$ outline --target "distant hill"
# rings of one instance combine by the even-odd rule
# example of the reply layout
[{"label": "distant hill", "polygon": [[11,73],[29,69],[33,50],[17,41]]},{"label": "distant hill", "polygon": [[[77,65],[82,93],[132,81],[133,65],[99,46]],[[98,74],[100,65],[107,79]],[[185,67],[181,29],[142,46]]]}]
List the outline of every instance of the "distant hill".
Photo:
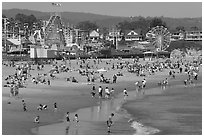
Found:
[{"label": "distant hill", "polygon": [[[73,12],[63,12],[61,13],[63,22],[72,24],[76,25],[78,22],[85,21],[90,20],[88,21],[94,22],[100,27],[111,27],[119,23],[120,22],[125,20],[130,21],[130,19],[129,17],[125,17],[111,16],[95,14],[91,13]],[[195,26],[199,28],[200,29],[202,29],[202,18],[173,18],[161,17],[163,21],[165,21],[170,30],[174,30],[177,26],[184,26],[186,30],[189,30],[190,28]],[[30,15],[32,14],[37,17],[35,18],[46,20],[48,20],[50,16],[50,13],[24,9],[9,9],[5,10],[2,10],[2,14],[6,15],[8,18],[13,17],[15,17],[16,14],[21,13],[26,15]],[[138,17],[134,17],[134,20],[138,20],[139,19],[139,15]],[[151,19],[151,17],[148,17],[148,19]]]}]

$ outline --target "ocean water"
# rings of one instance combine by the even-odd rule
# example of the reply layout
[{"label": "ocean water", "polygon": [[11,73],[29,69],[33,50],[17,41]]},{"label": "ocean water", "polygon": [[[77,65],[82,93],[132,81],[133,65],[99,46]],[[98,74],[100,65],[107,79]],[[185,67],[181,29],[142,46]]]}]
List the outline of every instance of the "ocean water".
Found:
[{"label": "ocean water", "polygon": [[147,127],[152,127],[161,130],[155,134],[166,135],[202,135],[202,84],[197,84],[186,87],[182,85],[178,85],[169,88],[165,90],[163,94],[159,94],[155,95],[147,96],[141,100],[131,101],[123,106],[128,112],[132,114],[132,116],[142,123]]}]

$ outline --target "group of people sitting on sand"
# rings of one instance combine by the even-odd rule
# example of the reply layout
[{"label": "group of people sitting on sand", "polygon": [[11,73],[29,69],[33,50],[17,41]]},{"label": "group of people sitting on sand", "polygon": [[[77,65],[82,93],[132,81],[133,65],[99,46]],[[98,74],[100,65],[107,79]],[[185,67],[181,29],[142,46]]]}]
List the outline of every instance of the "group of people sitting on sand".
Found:
[{"label": "group of people sitting on sand", "polygon": [[24,88],[26,87],[25,84],[28,79],[31,75],[30,74],[30,70],[31,68],[29,64],[27,63],[22,63],[20,64],[15,64],[11,67],[16,67],[16,69],[14,73],[14,75],[10,75],[5,78],[6,82],[7,83],[3,86],[6,87],[10,87],[10,97],[14,96],[18,96],[19,92],[19,88]]}]

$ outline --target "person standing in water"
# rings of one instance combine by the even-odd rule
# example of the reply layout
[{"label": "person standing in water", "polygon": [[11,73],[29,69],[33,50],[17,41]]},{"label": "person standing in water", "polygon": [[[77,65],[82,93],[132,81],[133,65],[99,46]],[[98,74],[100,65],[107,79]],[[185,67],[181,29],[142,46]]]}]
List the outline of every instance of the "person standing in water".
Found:
[{"label": "person standing in water", "polygon": [[110,133],[110,131],[111,133],[110,128],[113,124],[113,120],[112,119],[114,115],[114,113],[111,113],[111,114],[106,122],[107,123],[108,131],[106,132]]},{"label": "person standing in water", "polygon": [[75,114],[73,122],[74,120],[76,122],[76,126],[78,126],[79,121],[78,116],[78,114]]},{"label": "person standing in water", "polygon": [[23,110],[26,111],[27,111],[27,109],[26,104],[24,100],[22,100],[23,106]]},{"label": "person standing in water", "polygon": [[96,90],[94,85],[92,88],[92,92],[91,93],[92,97],[95,97],[96,92],[94,91]]}]

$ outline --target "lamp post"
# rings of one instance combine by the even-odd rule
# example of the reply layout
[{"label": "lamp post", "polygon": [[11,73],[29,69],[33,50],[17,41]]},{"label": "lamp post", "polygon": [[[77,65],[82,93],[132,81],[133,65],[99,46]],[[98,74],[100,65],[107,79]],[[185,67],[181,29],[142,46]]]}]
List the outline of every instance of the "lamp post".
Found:
[{"label": "lamp post", "polygon": [[6,53],[8,49],[6,45],[7,35],[7,19],[9,18],[3,18],[4,22],[4,36],[5,34],[4,41],[4,47],[6,51]]}]

